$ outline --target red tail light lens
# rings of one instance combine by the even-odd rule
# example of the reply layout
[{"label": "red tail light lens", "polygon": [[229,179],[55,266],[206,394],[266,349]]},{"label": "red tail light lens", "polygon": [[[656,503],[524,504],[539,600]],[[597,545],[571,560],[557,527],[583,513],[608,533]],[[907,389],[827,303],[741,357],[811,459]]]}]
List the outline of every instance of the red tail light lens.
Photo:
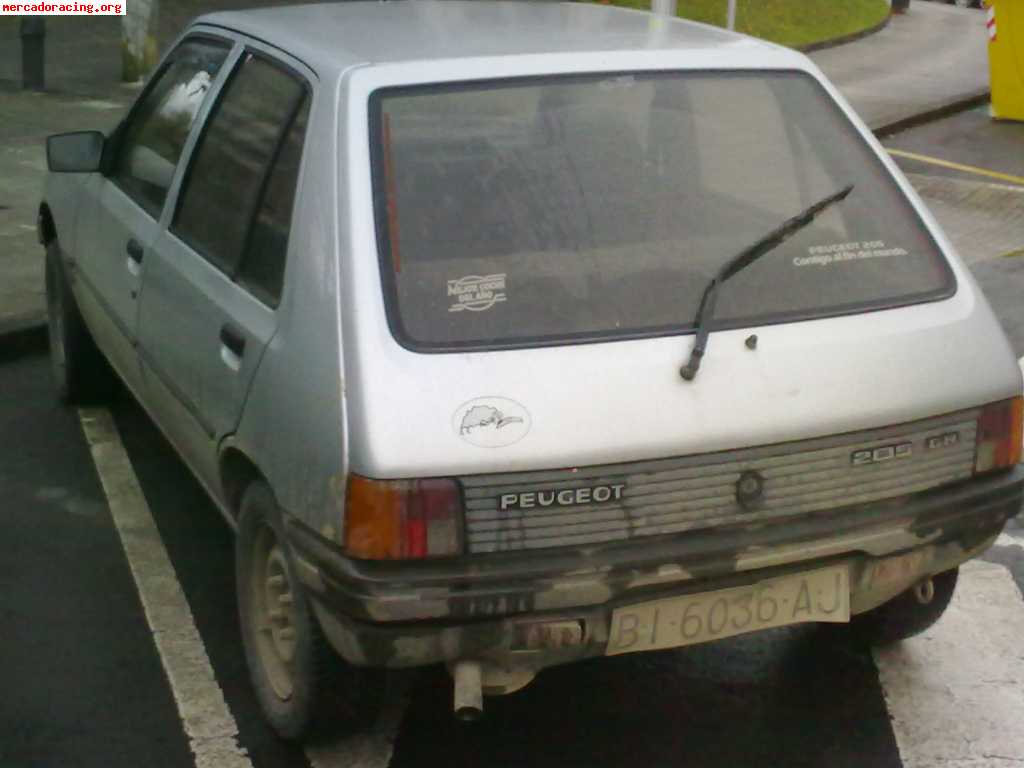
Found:
[{"label": "red tail light lens", "polygon": [[1017,397],[1012,399],[989,404],[983,408],[977,423],[977,440],[975,466],[975,473],[979,473],[1012,466],[1018,463],[1021,458],[1024,409],[1024,399]]},{"label": "red tail light lens", "polygon": [[453,480],[443,479],[382,481],[351,474],[348,484],[345,521],[345,549],[351,556],[366,559],[410,559],[459,554],[461,550],[460,537],[462,514],[462,502],[458,484]]}]

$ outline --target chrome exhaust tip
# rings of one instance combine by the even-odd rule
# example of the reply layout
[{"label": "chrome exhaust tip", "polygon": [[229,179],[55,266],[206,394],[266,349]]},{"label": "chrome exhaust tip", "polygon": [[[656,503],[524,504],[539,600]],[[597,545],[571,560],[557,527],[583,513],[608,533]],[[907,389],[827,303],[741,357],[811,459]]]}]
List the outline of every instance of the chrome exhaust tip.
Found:
[{"label": "chrome exhaust tip", "polygon": [[933,601],[935,594],[935,588],[933,580],[929,577],[920,582],[913,587],[913,593],[917,601],[922,605],[927,605]]},{"label": "chrome exhaust tip", "polygon": [[454,684],[454,714],[457,719],[466,722],[474,722],[480,720],[483,715],[482,669],[479,661],[462,660],[455,663],[452,672]]}]

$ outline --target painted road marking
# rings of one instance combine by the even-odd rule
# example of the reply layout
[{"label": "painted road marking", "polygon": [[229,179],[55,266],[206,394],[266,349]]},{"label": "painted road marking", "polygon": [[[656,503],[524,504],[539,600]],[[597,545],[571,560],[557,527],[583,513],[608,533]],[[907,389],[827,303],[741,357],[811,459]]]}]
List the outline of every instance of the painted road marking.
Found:
[{"label": "painted road marking", "polygon": [[182,721],[197,768],[253,768],[245,749],[239,748],[237,725],[225,702],[189,607],[111,415],[106,409],[79,409],[79,417],[118,533]]},{"label": "painted road marking", "polygon": [[896,149],[887,149],[888,154],[898,157],[914,160],[924,163],[972,174],[1000,180],[1014,184],[1024,186],[1024,177],[1014,175],[954,162],[934,157]]},{"label": "painted road marking", "polygon": [[1011,574],[1004,566],[977,560],[963,564],[953,602],[941,620],[926,633],[896,646],[875,651],[875,659],[904,768],[980,768],[1024,761],[1024,659],[1019,639],[1024,636],[1024,602]]},{"label": "painted road marking", "polygon": [[1012,546],[1024,548],[1024,541],[1004,532],[999,535],[994,545],[1003,547]]},{"label": "painted road marking", "polygon": [[[80,420],[123,547],[173,695],[198,768],[253,768],[247,752],[238,745],[238,728],[219,687],[194,620],[111,414],[106,409],[79,409]],[[313,768],[386,768],[392,757],[395,739],[409,701],[409,675],[402,675],[371,730],[331,743],[307,748],[306,755]]]},{"label": "painted road marking", "polygon": [[357,734],[329,745],[306,747],[306,756],[313,768],[387,768],[392,758],[395,740],[410,699],[410,674],[403,674],[396,690],[390,691],[386,702],[373,728],[369,732]]}]

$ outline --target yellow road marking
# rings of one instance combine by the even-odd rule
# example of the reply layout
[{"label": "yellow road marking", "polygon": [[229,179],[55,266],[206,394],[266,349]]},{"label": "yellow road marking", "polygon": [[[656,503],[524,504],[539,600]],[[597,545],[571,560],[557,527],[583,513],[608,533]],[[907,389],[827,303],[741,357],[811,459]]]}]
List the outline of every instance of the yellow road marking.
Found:
[{"label": "yellow road marking", "polygon": [[905,158],[937,166],[991,178],[1024,186],[1024,177],[1008,174],[928,156],[896,149],[887,149],[888,153],[893,156]]}]

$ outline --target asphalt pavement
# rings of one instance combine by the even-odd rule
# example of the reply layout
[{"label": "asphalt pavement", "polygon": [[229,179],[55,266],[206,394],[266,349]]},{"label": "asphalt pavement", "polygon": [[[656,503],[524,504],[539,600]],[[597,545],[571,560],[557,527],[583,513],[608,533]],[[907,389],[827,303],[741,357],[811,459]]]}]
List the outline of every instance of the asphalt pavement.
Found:
[{"label": "asphalt pavement", "polygon": [[[897,158],[899,164],[908,172],[973,181],[986,181],[1001,184],[1024,187],[1024,131],[1020,122],[994,120],[990,117],[989,108],[985,105],[955,114],[889,137],[883,141],[885,148],[908,154]],[[987,176],[981,172],[991,172],[997,175]]]},{"label": "asphalt pavement", "polygon": [[116,534],[110,524],[106,501],[73,411],[56,404],[45,358],[0,361],[0,433],[4,438],[0,454],[0,486],[3,490],[4,545],[0,565],[0,662],[5,694],[0,697],[0,767],[85,765],[174,767],[192,764],[178,720],[177,711]]}]

